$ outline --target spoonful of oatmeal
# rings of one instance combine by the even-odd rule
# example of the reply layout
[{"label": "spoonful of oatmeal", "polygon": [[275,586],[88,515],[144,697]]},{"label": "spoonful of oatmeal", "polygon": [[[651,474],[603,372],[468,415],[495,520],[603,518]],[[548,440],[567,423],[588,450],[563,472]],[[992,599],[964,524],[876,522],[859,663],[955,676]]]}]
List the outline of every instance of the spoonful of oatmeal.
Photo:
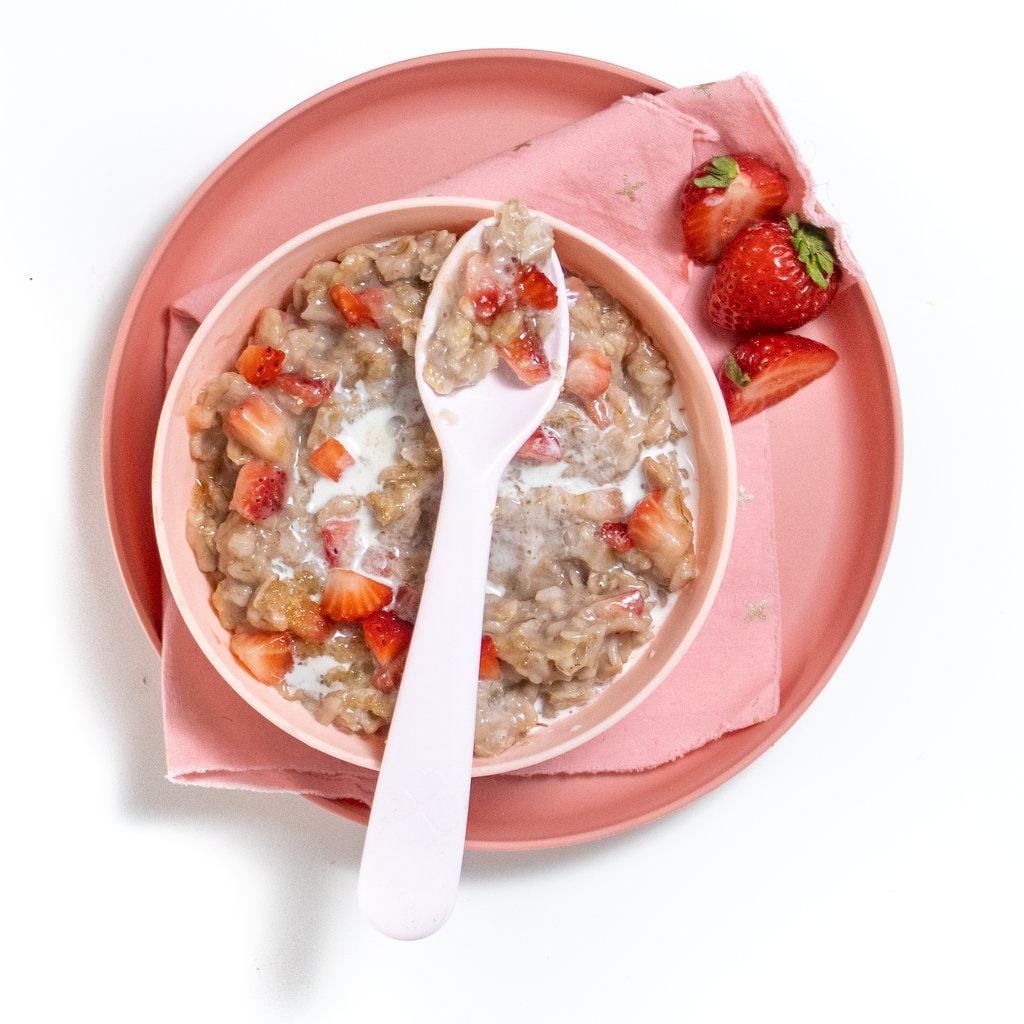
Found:
[{"label": "spoonful of oatmeal", "polygon": [[481,662],[482,628],[493,513],[501,476],[513,456],[532,435],[556,401],[564,379],[569,343],[568,303],[563,273],[554,250],[551,226],[513,199],[461,237],[437,273],[417,337],[415,361],[419,392],[442,452],[443,483],[432,553],[370,813],[360,869],[359,898],[364,912],[381,931],[395,938],[414,939],[431,934],[447,920],[456,900],[465,842]]}]

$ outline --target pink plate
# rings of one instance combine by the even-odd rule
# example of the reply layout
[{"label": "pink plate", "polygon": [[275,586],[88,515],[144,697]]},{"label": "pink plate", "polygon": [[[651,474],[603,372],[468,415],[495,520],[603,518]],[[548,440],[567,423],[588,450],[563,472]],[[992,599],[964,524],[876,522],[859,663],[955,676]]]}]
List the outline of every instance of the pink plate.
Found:
[{"label": "pink plate", "polygon": [[[107,513],[118,564],[142,625],[159,650],[161,627],[161,571],[150,507],[152,448],[163,399],[162,344],[169,304],[195,287],[252,264],[289,237],[343,212],[403,195],[477,160],[604,108],[623,95],[670,86],[629,70],[579,57],[525,50],[484,50],[430,56],[389,66],[349,80],[302,103],[259,132],[216,169],[175,218],[147,262],[126,310],[111,361],[105,398],[102,446]],[[467,843],[472,848],[533,849],[578,843],[625,831],[676,810],[729,779],[779,739],[823,688],[846,652],[867,612],[885,565],[896,520],[902,464],[902,437],[897,387],[885,332],[867,286],[849,287],[815,326],[822,342],[843,335],[847,354],[834,372],[795,402],[770,411],[783,612],[781,711],[765,723],[726,736],[682,758],[646,772],[567,776],[488,776],[474,780]],[[319,799],[321,805],[354,821],[366,822],[366,806]],[[417,161],[398,158],[413,151]]]}]

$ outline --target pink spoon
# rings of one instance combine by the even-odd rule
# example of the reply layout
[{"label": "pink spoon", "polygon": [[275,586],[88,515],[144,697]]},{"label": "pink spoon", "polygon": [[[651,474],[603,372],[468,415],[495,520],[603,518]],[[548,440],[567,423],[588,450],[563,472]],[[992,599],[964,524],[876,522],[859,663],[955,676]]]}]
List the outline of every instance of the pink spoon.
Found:
[{"label": "pink spoon", "polygon": [[482,231],[494,219],[481,222],[461,238],[438,272],[417,338],[416,367],[419,391],[442,451],[444,476],[439,513],[422,598],[375,791],[360,867],[359,900],[365,914],[380,931],[399,939],[416,939],[435,932],[449,916],[456,900],[464,850],[472,766],[482,623],[493,514],[500,478],[510,460],[555,403],[564,379],[569,343],[568,303],[562,270],[555,254],[542,269],[556,286],[559,298],[553,325],[544,341],[552,372],[548,381],[528,387],[513,380],[510,374],[494,371],[477,383],[442,396],[423,380],[425,340],[431,335],[450,296],[461,288],[467,255],[480,249]]}]

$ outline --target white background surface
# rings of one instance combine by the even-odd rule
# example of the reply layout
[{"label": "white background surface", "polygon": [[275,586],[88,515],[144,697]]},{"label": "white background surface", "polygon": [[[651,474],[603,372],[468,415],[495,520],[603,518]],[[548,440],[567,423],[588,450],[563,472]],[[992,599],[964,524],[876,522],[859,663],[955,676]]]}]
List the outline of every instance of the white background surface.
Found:
[{"label": "white background surface", "polygon": [[[866,1],[825,18],[821,7],[769,11],[747,0],[721,5],[550,4],[474,5],[374,4],[186,1],[172,5],[54,1],[7,12],[3,27],[0,276],[5,317],[5,495],[3,771],[6,789],[0,1011],[8,1021],[65,1021],[87,1013],[108,1021],[413,1021],[441,1010],[452,1021],[854,1021],[1021,1020],[1021,817],[1021,477],[1018,282],[1021,222],[1018,52],[993,0],[927,15],[925,6]],[[310,95],[361,72],[425,53],[495,46],[548,49],[599,58],[681,85],[756,72],[777,103],[830,205],[843,219],[887,325],[903,395],[906,463],[901,517],[886,575],[863,630],[820,698],[780,742],[745,772],[693,806],[632,833],[584,846],[537,853],[468,853],[458,909],[439,934],[415,944],[384,939],[364,922],[354,900],[363,829],[296,798],[178,787],[164,780],[158,660],[135,617],[116,567],[103,512],[98,438],[104,380],[121,313],[145,260],[172,216],[217,164],[256,130]]]}]

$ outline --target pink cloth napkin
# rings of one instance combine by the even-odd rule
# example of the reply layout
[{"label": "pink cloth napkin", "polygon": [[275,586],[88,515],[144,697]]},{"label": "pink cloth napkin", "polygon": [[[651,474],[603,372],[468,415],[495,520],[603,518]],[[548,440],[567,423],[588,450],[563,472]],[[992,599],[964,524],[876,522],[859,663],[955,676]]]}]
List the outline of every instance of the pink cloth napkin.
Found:
[{"label": "pink cloth napkin", "polygon": [[[774,108],[757,79],[746,75],[727,81],[623,99],[590,118],[552,132],[423,189],[420,194],[519,198],[535,209],[570,222],[610,244],[646,272],[692,324],[713,366],[718,367],[730,341],[706,321],[700,304],[709,271],[689,266],[682,253],[678,208],[682,183],[693,166],[721,152],[748,150],[775,160],[791,182],[793,207],[832,229],[849,278],[857,269],[838,229],[815,204],[812,182]],[[735,538],[723,584],[706,624],[681,664],[648,700],[612,729],[581,747],[522,774],[641,771],[672,760],[726,733],[767,719],[778,711],[781,625],[767,418],[761,415],[734,427],[740,489]],[[171,780],[195,784],[295,791],[338,799],[370,800],[376,774],[344,763],[298,743],[258,715],[226,685],[203,658],[169,597],[164,607],[163,686],[168,773]],[[194,329],[231,282],[233,278],[216,281],[183,298],[172,311],[166,358],[172,370]]]}]

